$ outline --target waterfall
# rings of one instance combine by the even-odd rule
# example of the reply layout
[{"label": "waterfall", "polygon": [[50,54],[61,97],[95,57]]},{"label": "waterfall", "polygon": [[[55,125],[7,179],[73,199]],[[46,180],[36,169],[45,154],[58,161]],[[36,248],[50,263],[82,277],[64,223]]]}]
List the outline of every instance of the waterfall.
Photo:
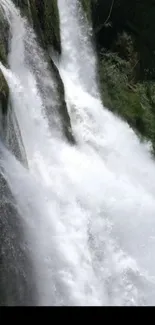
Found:
[{"label": "waterfall", "polygon": [[[61,118],[56,109],[59,105],[56,86],[46,57],[38,44],[34,33],[26,19],[21,17],[20,13],[11,0],[0,0],[0,5],[9,24],[11,34],[8,67],[0,63],[0,68],[9,86],[11,106],[18,123],[17,137],[22,139],[27,165],[23,164],[4,143],[0,140],[0,174],[8,185],[25,235],[19,241],[27,257],[25,263],[33,269],[32,276],[29,272],[26,287],[34,288],[36,305],[80,305],[115,305],[119,306],[144,305],[155,305],[155,262],[154,258],[155,240],[155,163],[150,154],[148,145],[141,144],[138,138],[128,125],[105,108],[101,101],[97,82],[95,53],[91,41],[91,31],[78,0],[58,0],[60,19],[62,54],[57,66],[64,84],[65,97],[74,135],[77,142],[76,146],[70,145],[64,137],[61,125]],[[26,303],[22,294],[19,299],[21,305]],[[17,285],[19,292],[22,287],[19,277]],[[2,208],[0,218],[6,218]],[[15,267],[25,268],[23,264]],[[29,300],[31,305],[35,303]]]}]

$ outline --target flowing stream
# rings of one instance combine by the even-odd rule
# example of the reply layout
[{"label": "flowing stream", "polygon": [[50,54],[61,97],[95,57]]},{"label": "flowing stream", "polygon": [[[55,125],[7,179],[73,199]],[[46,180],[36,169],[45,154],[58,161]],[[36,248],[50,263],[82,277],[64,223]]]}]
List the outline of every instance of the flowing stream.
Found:
[{"label": "flowing stream", "polygon": [[[55,108],[58,100],[56,86],[48,67],[48,63],[31,27],[11,0],[0,0],[0,5],[10,28],[10,49],[7,68],[0,62],[0,68],[8,84],[10,91],[10,101],[13,113],[18,125],[14,123],[22,160],[15,156],[11,147],[0,141],[0,172],[10,189],[25,235],[20,239],[33,270],[33,280],[26,285],[34,285],[36,292],[35,305],[82,305],[108,305],[112,306],[155,305],[155,163],[151,156],[148,144],[142,144],[128,125],[105,108],[101,102],[98,85],[95,51],[92,44],[90,27],[77,0],[58,0],[61,33],[62,53],[57,65],[64,85],[66,102],[76,143],[75,147],[68,143],[62,132],[61,117]],[[4,216],[0,209],[0,219]],[[18,283],[18,291],[22,284]],[[17,305],[16,300],[11,303]]]}]

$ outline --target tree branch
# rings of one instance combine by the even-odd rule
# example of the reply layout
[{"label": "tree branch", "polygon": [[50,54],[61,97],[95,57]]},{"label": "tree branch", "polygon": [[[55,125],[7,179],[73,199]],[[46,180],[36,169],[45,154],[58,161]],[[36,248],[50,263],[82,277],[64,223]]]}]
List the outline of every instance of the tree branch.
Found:
[{"label": "tree branch", "polygon": [[95,32],[98,33],[107,23],[111,15],[114,4],[114,1],[116,0],[112,0],[111,6],[110,9],[108,16],[103,24],[102,24],[97,28]]}]

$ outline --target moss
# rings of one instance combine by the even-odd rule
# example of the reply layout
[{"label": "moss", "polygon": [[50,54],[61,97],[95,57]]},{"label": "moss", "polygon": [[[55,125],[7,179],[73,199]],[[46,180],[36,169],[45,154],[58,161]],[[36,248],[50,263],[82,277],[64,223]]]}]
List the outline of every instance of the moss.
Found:
[{"label": "moss", "polygon": [[1,72],[0,73],[0,101],[2,109],[3,114],[6,114],[7,112],[8,101],[9,91],[8,86]]},{"label": "moss", "polygon": [[34,1],[35,0],[13,0],[13,1],[17,7],[20,7],[22,13],[28,17],[29,18],[31,18],[31,10],[30,6],[31,2],[33,5]]},{"label": "moss", "polygon": [[60,51],[60,38],[59,19],[59,15],[57,3],[57,0],[23,0],[13,0],[16,5],[19,6],[23,15],[28,17],[40,38],[41,38],[42,43],[46,46],[52,45],[59,53]]},{"label": "moss", "polygon": [[0,61],[4,64],[8,63],[7,62],[8,43],[8,25],[5,19],[4,18],[2,13],[0,9]]},{"label": "moss", "polygon": [[92,13],[91,8],[91,0],[80,0],[81,3],[86,14],[89,21],[91,21],[91,11]]},{"label": "moss", "polygon": [[[44,46],[47,47],[50,45],[56,50],[60,53],[61,52],[60,47],[60,39],[59,18],[59,14],[57,4],[57,0],[51,0],[53,1],[45,0],[34,0],[29,3],[33,25],[37,33],[40,37]],[[26,10],[25,13],[26,15]]]},{"label": "moss", "polygon": [[5,64],[6,64],[7,60],[6,49],[4,43],[4,41],[3,43],[1,39],[0,41],[0,61]]},{"label": "moss", "polygon": [[55,110],[59,111],[62,122],[62,126],[66,137],[71,143],[75,142],[72,134],[71,129],[70,117],[69,117],[64,97],[64,88],[63,83],[59,74],[59,72],[54,63],[49,57],[48,52],[48,48],[51,47],[57,52],[60,53],[61,51],[60,36],[59,17],[59,13],[57,4],[57,0],[25,0],[24,2],[20,0],[14,0],[19,6],[24,16],[26,15],[32,23],[38,37],[38,40],[41,46],[44,47],[44,52],[47,61],[49,65],[48,67],[51,72],[52,77],[55,85],[55,90],[52,97],[56,98],[55,103]]},{"label": "moss", "polygon": [[57,4],[57,0],[49,1],[50,0],[45,0],[45,27],[44,25],[45,31],[45,40],[46,44],[52,44],[55,49],[60,52],[60,30],[59,17],[59,13]]},{"label": "moss", "polygon": [[[3,17],[2,13],[0,11],[0,61],[4,64],[6,65],[7,63],[7,42],[8,30],[8,26],[6,22]],[[8,101],[9,90],[6,82],[0,70],[0,105],[2,108],[3,114],[6,114],[7,111]]]},{"label": "moss", "polygon": [[55,109],[58,110],[60,115],[62,128],[65,136],[71,144],[75,144],[75,140],[72,133],[71,123],[66,104],[65,99],[64,86],[59,74],[59,71],[51,59],[50,65],[52,74],[52,75],[55,85],[55,90],[53,96],[56,99],[55,104]]}]

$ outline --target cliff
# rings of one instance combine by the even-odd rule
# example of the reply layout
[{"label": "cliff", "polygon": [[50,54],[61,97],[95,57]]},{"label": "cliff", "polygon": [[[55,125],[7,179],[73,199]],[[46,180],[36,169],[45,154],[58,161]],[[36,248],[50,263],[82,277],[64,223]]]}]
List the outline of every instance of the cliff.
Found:
[{"label": "cliff", "polygon": [[[100,83],[101,93],[104,105],[127,121],[130,125],[139,135],[143,139],[151,140],[153,145],[153,151],[155,148],[155,101],[154,94],[155,62],[154,58],[155,48],[154,36],[155,24],[154,16],[155,12],[155,5],[153,1],[125,0],[80,0],[88,18],[92,23],[99,63],[98,68],[100,79]],[[46,51],[51,46],[57,53],[61,54],[61,48],[59,22],[59,16],[57,4],[57,0],[13,0],[19,6],[24,15],[26,15],[33,26],[38,36],[38,40]],[[57,68],[49,57],[51,69],[56,82],[61,104],[58,108],[62,116],[65,133],[70,141],[74,142],[73,137],[70,131],[70,123],[64,99],[64,89]],[[7,43],[6,39],[8,34],[6,23],[0,13],[0,57],[2,62],[6,62],[7,47]],[[8,89],[4,79],[0,74],[1,87],[0,85],[0,101],[4,112],[7,106]]]}]

